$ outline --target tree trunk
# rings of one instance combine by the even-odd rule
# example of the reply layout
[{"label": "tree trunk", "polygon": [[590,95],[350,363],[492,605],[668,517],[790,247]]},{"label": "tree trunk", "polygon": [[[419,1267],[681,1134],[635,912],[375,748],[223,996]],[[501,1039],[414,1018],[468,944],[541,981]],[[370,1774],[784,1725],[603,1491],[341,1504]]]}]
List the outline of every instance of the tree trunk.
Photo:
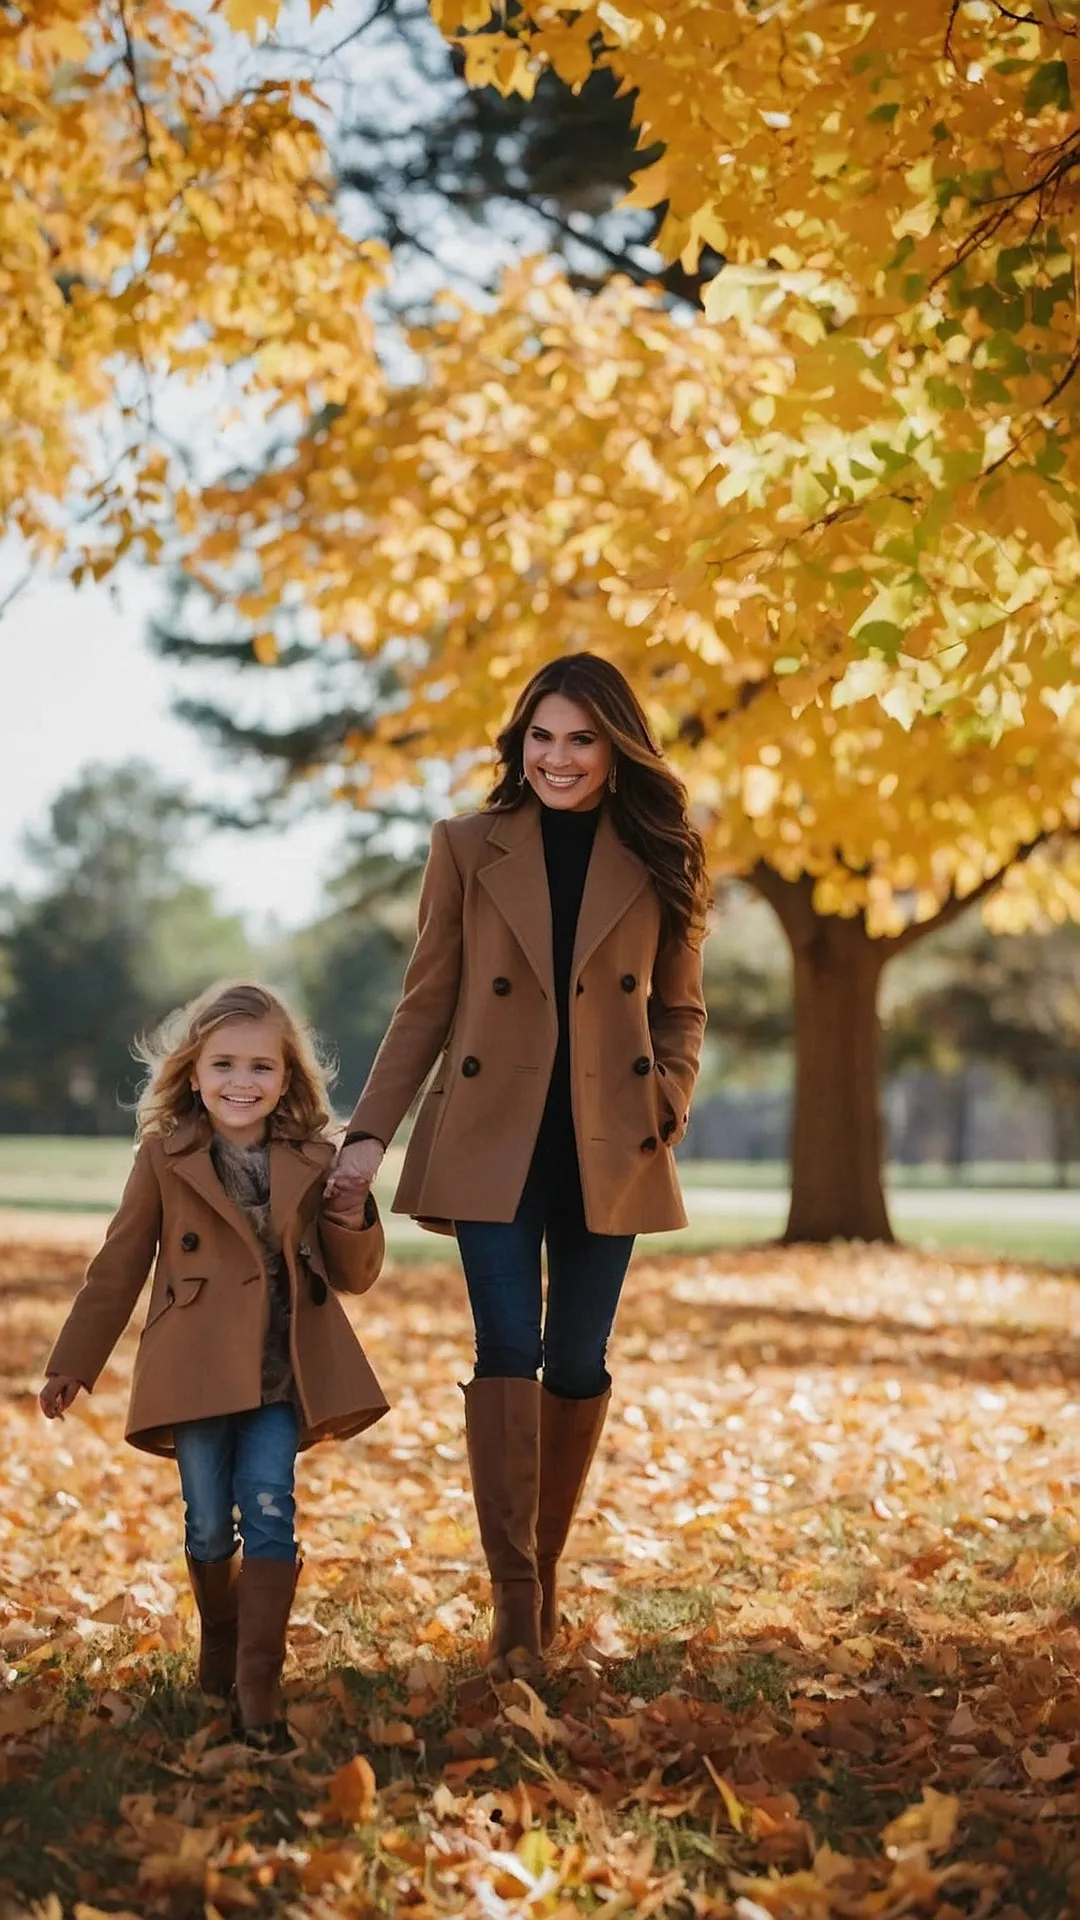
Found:
[{"label": "tree trunk", "polygon": [[893,1236],[882,1186],[882,1135],[880,1109],[880,1038],[877,1005],[879,978],[893,943],[869,937],[862,918],[842,919],[817,913],[812,904],[812,882],[806,877],[791,883],[760,867],[753,881],[777,912],[792,947],[794,973],[795,1085],[791,1151],[791,1200],[784,1241],[827,1242],[835,1238],[892,1242]]},{"label": "tree trunk", "polygon": [[1049,1103],[1051,1116],[1057,1187],[1065,1188],[1069,1187],[1069,1170],[1075,1133],[1073,1106],[1075,1099],[1075,1088],[1070,1084],[1054,1079],[1049,1084]]},{"label": "tree trunk", "polygon": [[[823,1243],[834,1238],[894,1241],[882,1185],[882,1133],[880,1107],[880,1033],[877,1004],[880,976],[887,960],[968,911],[1000,885],[1006,869],[990,875],[964,899],[950,894],[933,918],[912,924],[895,936],[871,939],[861,912],[848,920],[819,913],[813,905],[814,880],[808,873],[789,881],[762,859],[745,878],[774,909],[791,945],[794,966],[795,1090],[791,1154],[791,1200],[784,1240]],[[1047,837],[1041,833],[1015,853],[1012,865],[1022,864]]]},{"label": "tree trunk", "polygon": [[960,1185],[969,1158],[968,1147],[971,1118],[971,1090],[968,1066],[965,1061],[954,1076],[948,1092],[950,1102],[948,1160],[950,1169]]}]

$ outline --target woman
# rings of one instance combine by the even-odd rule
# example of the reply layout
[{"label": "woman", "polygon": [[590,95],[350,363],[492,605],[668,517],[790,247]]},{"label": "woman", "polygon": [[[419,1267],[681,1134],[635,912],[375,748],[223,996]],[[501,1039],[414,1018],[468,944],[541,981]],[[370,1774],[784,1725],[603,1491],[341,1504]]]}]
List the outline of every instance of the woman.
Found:
[{"label": "woman", "polygon": [[[327,1198],[354,1213],[362,1204],[386,1146],[434,1067],[410,1142],[393,1208],[457,1236],[476,1333],[476,1370],[465,1390],[467,1443],[480,1532],[493,1584],[494,1618],[487,1665],[496,1678],[527,1670],[556,1635],[556,1568],[604,1422],[610,1390],[605,1351],[636,1234],[681,1228],[685,1218],[671,1151],[685,1132],[704,1026],[700,953],[708,895],[703,846],[687,815],[685,791],[654,744],[642,709],[622,674],[600,657],[579,653],[550,662],[528,682],[498,743],[500,774],[483,810],[436,824],[421,894],[418,937],[397,1008],[353,1116]],[[541,1243],[547,1239],[548,1305],[542,1322]]]}]

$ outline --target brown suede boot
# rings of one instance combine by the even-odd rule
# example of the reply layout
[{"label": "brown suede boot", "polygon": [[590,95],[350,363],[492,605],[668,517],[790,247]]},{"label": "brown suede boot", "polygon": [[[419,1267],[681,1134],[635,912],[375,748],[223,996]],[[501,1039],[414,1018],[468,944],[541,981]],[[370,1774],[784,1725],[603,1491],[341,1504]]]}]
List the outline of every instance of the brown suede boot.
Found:
[{"label": "brown suede boot", "polygon": [[281,1716],[280,1677],[285,1657],[287,1628],[301,1563],[245,1557],[240,1573],[236,1692],[240,1719],[245,1737],[251,1736],[252,1743],[274,1747],[288,1743],[287,1730]]},{"label": "brown suede boot", "polygon": [[558,1630],[557,1566],[602,1432],[610,1400],[610,1388],[600,1395],[586,1400],[569,1400],[543,1389],[541,1396],[540,1447],[540,1491],[537,1528],[537,1567],[542,1589],[541,1616],[541,1646],[546,1652]]},{"label": "brown suede boot", "polygon": [[189,1577],[200,1618],[201,1627],[197,1674],[200,1688],[207,1694],[226,1697],[231,1693],[235,1680],[237,1653],[237,1628],[241,1555],[239,1548],[228,1560],[217,1562],[200,1562],[185,1552]]},{"label": "brown suede boot", "polygon": [[540,1388],[536,1380],[502,1377],[475,1379],[464,1388],[468,1453],[480,1535],[492,1582],[494,1620],[485,1665],[496,1682],[525,1674],[536,1669],[540,1653],[540,1588],[537,1574],[535,1540],[539,1485]]}]

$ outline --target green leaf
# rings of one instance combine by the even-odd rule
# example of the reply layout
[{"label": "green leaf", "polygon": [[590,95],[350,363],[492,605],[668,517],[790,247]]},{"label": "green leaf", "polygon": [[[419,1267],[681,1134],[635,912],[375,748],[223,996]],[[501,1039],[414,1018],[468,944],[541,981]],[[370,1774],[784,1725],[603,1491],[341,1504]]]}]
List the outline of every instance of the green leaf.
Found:
[{"label": "green leaf", "polygon": [[981,404],[995,404],[1010,405],[1012,398],[1009,389],[999,377],[988,369],[984,368],[974,372],[972,383],[972,394],[975,401]]},{"label": "green leaf", "polygon": [[894,660],[902,649],[906,638],[905,630],[893,622],[882,620],[874,620],[860,627],[855,636],[861,648],[880,651],[888,660]]},{"label": "green leaf", "polygon": [[1049,105],[1063,111],[1068,111],[1072,105],[1068,68],[1065,60],[1054,60],[1041,65],[1036,71],[1028,88],[1024,103],[1025,113],[1036,114]]},{"label": "green leaf", "polygon": [[957,385],[939,376],[931,376],[926,383],[927,396],[933,405],[947,411],[962,410],[966,404],[964,392]]},{"label": "green leaf", "polygon": [[867,120],[872,123],[876,122],[890,124],[894,121],[900,110],[899,102],[884,103],[872,110],[867,116]]},{"label": "green leaf", "polygon": [[975,478],[982,470],[983,458],[981,452],[968,448],[946,454],[942,461],[942,468],[945,480],[950,487]]},{"label": "green leaf", "polygon": [[1059,439],[1048,437],[1045,443],[1036,456],[1033,463],[1037,471],[1046,478],[1053,478],[1066,465],[1066,456]]},{"label": "green leaf", "polygon": [[896,474],[906,469],[909,463],[907,455],[898,451],[886,441],[878,440],[871,442],[871,450],[881,463],[887,476]]},{"label": "green leaf", "polygon": [[1030,371],[1030,356],[1021,348],[1013,334],[998,330],[987,343],[987,354],[997,370],[1004,374],[1022,374]]}]

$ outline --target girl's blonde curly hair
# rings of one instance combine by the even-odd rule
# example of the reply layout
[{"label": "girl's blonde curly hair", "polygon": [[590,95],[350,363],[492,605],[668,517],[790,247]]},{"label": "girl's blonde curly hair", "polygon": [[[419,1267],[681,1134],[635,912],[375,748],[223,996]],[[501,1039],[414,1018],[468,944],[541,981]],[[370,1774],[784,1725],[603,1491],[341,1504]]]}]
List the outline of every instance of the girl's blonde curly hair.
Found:
[{"label": "girl's blonde curly hair", "polygon": [[138,1038],[133,1050],[149,1071],[136,1106],[137,1137],[167,1136],[203,1112],[201,1099],[191,1085],[192,1067],[206,1039],[217,1028],[229,1020],[273,1021],[279,1028],[288,1081],[270,1123],[270,1132],[293,1138],[321,1137],[331,1118],[327,1081],[331,1068],[321,1059],[314,1035],[279,996],[254,981],[234,980],[215,983],[186,1005],[172,1012],[151,1035]]}]

